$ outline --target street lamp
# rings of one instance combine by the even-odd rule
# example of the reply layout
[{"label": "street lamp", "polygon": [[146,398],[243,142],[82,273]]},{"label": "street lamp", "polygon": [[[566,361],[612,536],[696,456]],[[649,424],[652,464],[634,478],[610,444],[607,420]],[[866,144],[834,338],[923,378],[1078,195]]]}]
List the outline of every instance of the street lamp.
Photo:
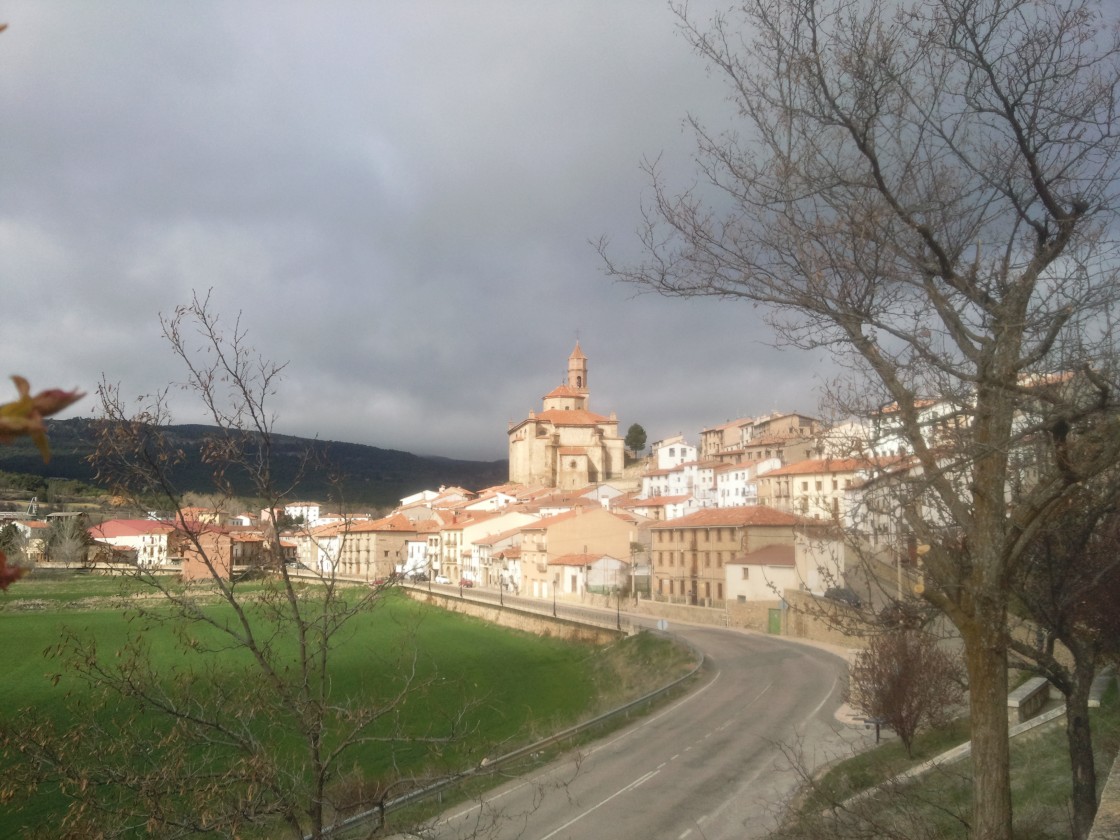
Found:
[{"label": "street lamp", "polygon": [[[924,557],[930,552],[931,548],[930,544],[922,544],[917,546],[916,551],[920,567],[923,562]],[[924,569],[921,569],[919,581],[913,585],[913,590],[916,595],[922,595],[924,591]]]},{"label": "street lamp", "polygon": [[558,587],[559,583],[559,575],[556,575],[554,578],[552,590],[553,598],[553,609],[552,611],[553,617],[557,617],[556,598],[556,591]]}]

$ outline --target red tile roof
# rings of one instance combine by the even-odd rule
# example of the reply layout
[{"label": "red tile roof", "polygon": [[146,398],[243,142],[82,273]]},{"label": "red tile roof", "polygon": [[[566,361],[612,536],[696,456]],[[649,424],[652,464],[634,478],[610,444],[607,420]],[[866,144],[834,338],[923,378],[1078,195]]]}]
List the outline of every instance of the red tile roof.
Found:
[{"label": "red tile roof", "polygon": [[660,496],[643,499],[636,499],[628,503],[629,506],[638,507],[660,507],[681,502],[692,498],[687,494],[682,495],[666,496]]},{"label": "red tile roof", "polygon": [[91,536],[95,539],[104,539],[139,536],[157,534],[169,534],[176,530],[171,524],[162,521],[139,519],[115,519],[106,521],[89,529]]},{"label": "red tile roof", "polygon": [[416,528],[413,522],[408,517],[401,513],[395,513],[381,519],[356,523],[352,523],[348,529],[350,533],[366,533],[387,531],[408,532],[415,532]]},{"label": "red tile roof", "polygon": [[748,565],[793,567],[795,563],[795,550],[792,544],[772,544],[753,551],[743,556],[730,560],[727,565]]},{"label": "red tile roof", "polygon": [[585,393],[567,385],[560,385],[545,396],[545,399],[551,398],[568,397],[576,397],[581,398],[585,397]]},{"label": "red tile roof", "polygon": [[581,514],[576,510],[570,510],[540,519],[535,522],[525,524],[521,529],[523,531],[540,530],[544,530],[553,525],[570,519]]},{"label": "red tile roof", "polygon": [[653,529],[666,529],[700,527],[788,526],[805,525],[821,526],[820,521],[805,518],[764,506],[752,506],[721,508],[706,508],[683,517],[655,523],[649,526]]},{"label": "red tile roof", "polygon": [[549,422],[556,426],[592,426],[611,421],[605,416],[581,409],[563,410],[553,409],[537,413],[535,419]]},{"label": "red tile roof", "polygon": [[547,560],[549,566],[578,566],[580,567],[590,565],[605,555],[581,554],[568,554]]},{"label": "red tile roof", "polygon": [[900,456],[886,456],[878,458],[844,458],[808,459],[783,466],[765,473],[766,477],[786,475],[796,475],[851,472],[883,469],[895,465],[901,460]]}]

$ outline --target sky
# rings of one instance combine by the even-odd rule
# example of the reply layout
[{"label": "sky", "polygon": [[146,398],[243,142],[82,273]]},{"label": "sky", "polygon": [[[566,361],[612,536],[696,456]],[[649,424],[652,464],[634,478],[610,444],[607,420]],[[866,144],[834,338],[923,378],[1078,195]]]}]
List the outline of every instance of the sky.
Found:
[{"label": "sky", "polygon": [[[695,179],[694,138],[683,122],[690,112],[717,129],[735,124],[725,89],[681,36],[670,8],[656,0],[285,2],[15,1],[0,8],[0,201],[0,375],[22,374],[34,388],[77,387],[92,394],[61,416],[97,416],[96,386],[104,379],[134,397],[183,381],[185,373],[160,334],[160,316],[205,293],[225,325],[239,319],[258,355],[287,365],[271,406],[277,432],[457,458],[489,460],[507,457],[507,427],[541,407],[541,398],[565,379],[567,359],[577,340],[589,360],[590,409],[644,427],[651,442],[680,432],[697,444],[700,430],[739,417],[782,411],[816,412],[827,360],[775,347],[759,312],[746,303],[661,298],[609,279],[592,242],[609,236],[612,256],[625,263],[641,257],[636,233],[649,184],[640,162],[657,158],[671,183],[687,186]],[[170,390],[174,422],[204,421],[188,393]]]}]

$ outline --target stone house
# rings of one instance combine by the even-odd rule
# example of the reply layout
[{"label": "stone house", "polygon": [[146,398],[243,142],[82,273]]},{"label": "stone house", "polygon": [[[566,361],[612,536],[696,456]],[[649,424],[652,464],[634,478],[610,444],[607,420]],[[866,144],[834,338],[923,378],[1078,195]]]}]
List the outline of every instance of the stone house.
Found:
[{"label": "stone house", "polygon": [[407,559],[407,543],[418,539],[417,525],[404,514],[395,513],[380,519],[369,521],[349,522],[340,532],[337,572],[341,576],[371,581],[390,578]]},{"label": "stone house", "polygon": [[632,546],[640,541],[640,529],[646,526],[645,522],[632,515],[595,507],[587,509],[580,508],[534,522],[522,528],[521,555],[521,593],[530,597],[549,598],[558,587],[565,591],[570,583],[561,576],[562,567],[549,565],[556,558],[572,555],[607,555],[629,561]]},{"label": "stone house", "polygon": [[775,544],[793,544],[795,529],[810,526],[819,527],[821,523],[763,506],[708,508],[678,519],[655,523],[650,526],[653,595],[695,605],[721,605],[727,598],[725,570],[728,564],[759,548]]}]

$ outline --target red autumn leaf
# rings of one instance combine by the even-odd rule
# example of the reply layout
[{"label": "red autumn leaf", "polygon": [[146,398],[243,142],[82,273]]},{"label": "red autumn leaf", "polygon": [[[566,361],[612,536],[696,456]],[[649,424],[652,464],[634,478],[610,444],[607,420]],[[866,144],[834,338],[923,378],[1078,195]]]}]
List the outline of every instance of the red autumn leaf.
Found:
[{"label": "red autumn leaf", "polygon": [[11,584],[25,575],[27,570],[19,566],[8,566],[6,555],[0,550],[0,591],[6,591]]},{"label": "red autumn leaf", "polygon": [[29,383],[22,376],[11,376],[19,394],[19,399],[0,405],[0,443],[10,442],[20,435],[29,435],[40,450],[45,462],[50,462],[50,453],[43,418],[62,410],[84,396],[81,392],[56,389],[48,389],[32,397]]}]

